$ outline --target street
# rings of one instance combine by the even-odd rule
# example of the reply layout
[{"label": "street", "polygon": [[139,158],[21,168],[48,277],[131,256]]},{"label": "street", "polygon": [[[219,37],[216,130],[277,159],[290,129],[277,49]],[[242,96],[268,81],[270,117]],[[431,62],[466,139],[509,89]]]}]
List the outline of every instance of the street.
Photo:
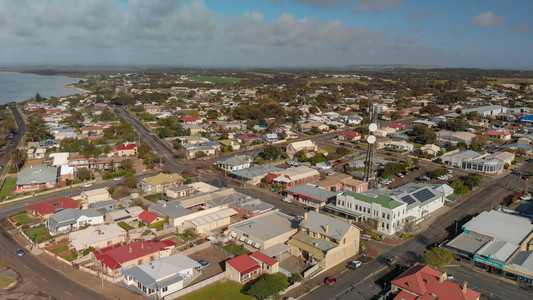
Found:
[{"label": "street", "polygon": [[[13,135],[12,140],[9,142],[4,150],[0,152],[0,164],[2,168],[6,168],[10,160],[13,150],[17,148],[25,133],[25,124],[21,115],[17,107],[10,107],[11,110],[17,125],[18,129]],[[1,174],[3,170],[0,170]]]}]

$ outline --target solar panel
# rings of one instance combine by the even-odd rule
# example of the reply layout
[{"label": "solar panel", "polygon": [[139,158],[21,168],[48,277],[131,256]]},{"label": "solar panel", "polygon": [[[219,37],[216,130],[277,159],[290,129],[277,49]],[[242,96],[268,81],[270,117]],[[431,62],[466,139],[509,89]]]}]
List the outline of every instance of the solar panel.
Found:
[{"label": "solar panel", "polygon": [[410,195],[407,195],[403,197],[400,199],[409,205],[412,204],[416,202]]},{"label": "solar panel", "polygon": [[420,202],[424,202],[436,196],[432,193],[429,189],[425,188],[426,189],[423,189],[414,193],[413,192],[414,197],[418,199]]}]

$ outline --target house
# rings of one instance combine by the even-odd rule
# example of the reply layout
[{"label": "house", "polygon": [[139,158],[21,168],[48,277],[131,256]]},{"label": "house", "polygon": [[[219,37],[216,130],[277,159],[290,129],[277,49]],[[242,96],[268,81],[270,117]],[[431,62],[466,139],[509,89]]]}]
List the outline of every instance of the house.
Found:
[{"label": "house", "polygon": [[196,124],[201,122],[202,118],[192,115],[184,115],[180,116],[181,123],[192,124]]},{"label": "house", "polygon": [[431,144],[427,144],[420,147],[421,152],[424,153],[435,156],[441,151],[440,147],[436,146],[438,145]]},{"label": "house", "polygon": [[490,130],[485,133],[485,135],[488,137],[505,140],[509,141],[512,137],[511,133],[507,132]]},{"label": "house", "polygon": [[119,244],[100,249],[92,252],[91,256],[97,267],[102,273],[116,278],[121,274],[120,269],[125,268],[129,266],[140,265],[147,263],[153,262],[163,257],[171,256],[177,244],[172,241],[168,240],[163,241],[141,240],[122,245]]},{"label": "house", "polygon": [[227,231],[225,231],[226,235],[230,237],[235,243],[252,247],[261,250],[268,249],[280,244],[284,244],[298,231],[297,226],[293,221],[293,217],[280,212],[276,210],[277,211],[272,211],[229,225]]},{"label": "house", "polygon": [[137,145],[134,143],[127,143],[121,145],[114,149],[110,151],[109,156],[112,157],[123,157],[136,156],[137,154]]},{"label": "house", "polygon": [[232,157],[222,161],[218,161],[216,162],[217,166],[226,171],[230,172],[244,169],[249,168],[252,161],[252,158],[246,155],[238,155],[233,157]]},{"label": "house", "polygon": [[33,217],[45,220],[49,218],[53,214],[59,211],[66,209],[81,209],[82,205],[78,202],[70,198],[59,198],[43,202],[32,204],[27,206],[28,212],[32,214]]},{"label": "house", "polygon": [[259,165],[245,169],[241,170],[234,171],[230,173],[230,176],[237,179],[249,184],[256,185],[260,183],[262,179],[266,177],[269,173],[282,171],[284,169],[265,164],[263,165]]},{"label": "house", "polygon": [[301,151],[314,152],[318,151],[318,147],[313,140],[305,140],[303,141],[299,141],[290,143],[286,148],[286,151],[290,158],[292,158],[297,152]]},{"label": "house", "polygon": [[463,150],[465,151],[461,151],[450,154],[446,154],[442,156],[442,160],[445,165],[448,166],[458,167],[462,167],[463,160],[464,161],[470,161],[483,157],[483,155],[477,152],[470,150]]},{"label": "house", "polygon": [[[129,207],[126,206],[126,208],[118,210],[107,212],[105,215],[105,221],[108,222],[122,222],[131,223],[139,221],[139,216],[143,211],[144,213],[144,209],[139,206],[135,206]],[[117,201],[113,200],[114,201],[118,203]]]},{"label": "house", "polygon": [[393,149],[397,151],[401,151],[412,152],[414,149],[414,145],[410,143],[403,141],[396,141],[390,140],[392,141],[387,141],[384,145],[385,148],[388,148]]},{"label": "house", "polygon": [[98,202],[107,201],[112,199],[107,189],[105,188],[98,188],[100,189],[95,189],[91,190],[83,191],[80,196],[80,201],[83,205],[85,207],[89,207],[93,204]]},{"label": "house", "polygon": [[328,269],[356,255],[359,251],[360,233],[361,230],[348,222],[338,219],[313,211],[304,213],[304,217],[299,224],[299,231],[289,240],[288,244],[292,247],[290,253],[303,259],[311,264],[318,264],[321,269]]},{"label": "house", "polygon": [[461,168],[466,170],[478,172],[486,174],[496,175],[499,174],[503,171],[505,164],[501,160],[495,159],[491,159],[485,156],[485,158],[468,161],[462,161]]},{"label": "house", "polygon": [[402,131],[406,129],[404,128],[406,128],[404,124],[400,123],[394,123],[390,124],[386,127],[394,129],[396,131]]},{"label": "house", "polygon": [[313,121],[307,121],[309,122],[297,124],[300,131],[305,133],[311,131],[312,129],[316,129],[321,131],[325,131],[329,130],[329,126],[319,122]]},{"label": "house", "polygon": [[532,146],[519,143],[508,143],[510,144],[503,145],[498,147],[498,149],[509,149],[515,151],[519,150],[517,149],[522,149],[525,153],[525,155],[531,155],[533,152],[533,148]]},{"label": "house", "polygon": [[337,193],[325,189],[316,185],[305,183],[307,184],[300,185],[286,189],[281,193],[291,199],[297,200],[299,202],[312,207],[323,207],[327,203],[335,200]]},{"label": "house", "polygon": [[240,144],[235,141],[231,140],[220,140],[219,143],[223,146],[227,146],[231,147],[231,149],[235,150],[239,150],[241,146]]},{"label": "house", "polygon": [[79,228],[86,225],[95,225],[100,224],[104,222],[104,216],[100,213],[93,209],[85,209],[81,210],[75,209],[64,209],[52,215],[46,220],[46,224],[49,231],[52,235],[68,231]]},{"label": "house", "polygon": [[267,134],[263,135],[263,140],[268,143],[274,143],[278,141],[279,139],[278,135],[275,133],[270,133],[272,134]]},{"label": "house", "polygon": [[162,221],[165,219],[161,217],[152,212],[148,211],[144,211],[139,214],[138,218],[142,220],[148,224],[151,224]]},{"label": "house", "polygon": [[272,274],[279,272],[279,261],[259,251],[256,251],[249,256],[251,257],[260,263],[263,271],[263,273]]},{"label": "house", "polygon": [[340,191],[349,190],[360,193],[364,192],[368,190],[368,182],[361,181],[353,178],[351,175],[341,173],[337,173],[332,175],[329,175],[326,179],[315,182],[314,184],[325,189],[329,191],[335,192]]},{"label": "house", "polygon": [[406,222],[417,223],[421,221],[435,211],[444,206],[447,197],[454,193],[454,189],[446,184],[435,184],[433,185],[421,183],[409,183],[394,189],[386,195],[398,201],[406,204],[406,209],[405,214],[401,214],[401,218],[404,218]]},{"label": "house", "polygon": [[54,167],[50,167],[42,165],[36,165],[36,166],[24,169],[18,173],[17,177],[15,193],[21,193],[38,190],[55,188],[57,183],[60,178],[58,168]]},{"label": "house", "polygon": [[347,132],[340,133],[337,138],[340,140],[345,141],[353,142],[356,141],[361,140],[362,136],[362,134],[358,132],[350,131],[345,131]]},{"label": "house", "polygon": [[467,287],[466,281],[462,286],[449,280],[447,274],[431,268],[428,266],[418,264],[410,268],[391,281],[391,291],[398,294],[394,298],[395,300],[408,299],[431,299],[454,300],[460,299],[469,300],[476,300],[480,299],[481,294]]},{"label": "house", "polygon": [[82,230],[69,233],[69,240],[70,244],[76,251],[81,252],[86,249],[91,248],[98,249],[110,246],[112,245],[126,242],[127,234],[126,230],[115,224],[110,224],[106,225],[91,226]]},{"label": "house", "polygon": [[264,202],[258,199],[253,199],[243,203],[237,203],[231,207],[238,212],[237,218],[242,219],[246,219],[254,217],[271,211],[277,208],[275,206]]},{"label": "house", "polygon": [[214,147],[207,145],[206,144],[202,145],[184,144],[183,147],[185,149],[187,158],[190,159],[194,159],[202,157],[211,156],[215,155],[217,153],[217,149]]},{"label": "house", "polygon": [[182,176],[177,173],[168,174],[160,173],[157,175],[141,179],[140,182],[142,190],[146,194],[150,194],[161,193],[166,189],[178,186],[182,184],[184,180]]},{"label": "house", "polygon": [[199,263],[183,254],[180,253],[159,259],[155,261],[136,266],[129,267],[122,270],[125,283],[138,289],[142,294],[159,299],[163,299],[166,296],[182,289],[190,282],[194,279],[194,269],[200,267]]},{"label": "house", "polygon": [[242,254],[226,261],[226,276],[231,280],[233,280],[243,284],[256,278],[260,276],[263,272],[261,264],[256,260],[247,254]]},{"label": "house", "polygon": [[373,132],[373,136],[374,135],[377,137],[387,137],[387,136],[396,132],[396,130],[392,128],[386,128],[379,129]]},{"label": "house", "polygon": [[349,125],[357,125],[361,123],[363,119],[363,117],[359,115],[353,114],[345,117],[345,123]]},{"label": "house", "polygon": [[262,139],[261,135],[258,134],[246,133],[239,136],[238,139],[241,143],[249,145],[255,142],[262,141]]},{"label": "house", "polygon": [[515,155],[516,154],[505,151],[499,151],[486,157],[486,159],[495,159],[499,160],[505,164],[511,165],[515,158]]},{"label": "house", "polygon": [[382,195],[370,195],[346,191],[341,194],[338,194],[335,203],[328,204],[323,208],[326,210],[350,219],[354,219],[358,221],[374,220],[376,230],[386,234],[391,235],[402,229],[405,224],[405,220],[407,204],[394,199],[388,196]]},{"label": "house", "polygon": [[307,166],[299,166],[299,167],[287,169],[282,171],[267,173],[266,178],[267,182],[272,183],[278,186],[288,187],[292,187],[316,181],[318,180],[320,175],[318,171],[314,169]]}]

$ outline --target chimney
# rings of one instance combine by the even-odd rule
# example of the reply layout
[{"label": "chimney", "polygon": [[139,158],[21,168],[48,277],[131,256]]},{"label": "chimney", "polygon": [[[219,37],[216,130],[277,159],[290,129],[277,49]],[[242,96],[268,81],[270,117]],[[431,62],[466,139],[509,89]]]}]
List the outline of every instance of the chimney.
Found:
[{"label": "chimney", "polygon": [[447,274],[445,272],[441,273],[441,274],[439,278],[439,283],[443,283],[443,281],[447,278]]},{"label": "chimney", "polygon": [[132,253],[132,247],[129,247],[129,253]]},{"label": "chimney", "polygon": [[308,218],[308,214],[307,210],[304,214],[304,220],[307,220]]},{"label": "chimney", "polygon": [[328,233],[329,229],[329,224],[325,224],[325,232]]},{"label": "chimney", "polygon": [[141,243],[141,249],[144,249],[144,245],[145,244]]},{"label": "chimney", "polygon": [[411,283],[409,282],[407,282],[407,286],[410,287],[411,285]]},{"label": "chimney", "polygon": [[102,235],[102,232],[99,228],[97,232],[98,232],[98,235]]},{"label": "chimney", "polygon": [[463,288],[462,286],[462,291],[465,295],[467,291],[467,281],[464,281]]}]

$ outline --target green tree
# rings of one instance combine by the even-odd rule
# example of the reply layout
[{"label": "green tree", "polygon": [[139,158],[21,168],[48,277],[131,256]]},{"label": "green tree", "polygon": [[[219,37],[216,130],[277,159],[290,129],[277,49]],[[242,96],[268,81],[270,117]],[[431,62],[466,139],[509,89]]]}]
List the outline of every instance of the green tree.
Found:
[{"label": "green tree", "polygon": [[284,274],[280,273],[273,274],[265,274],[259,277],[250,287],[246,293],[259,299],[265,299],[271,297],[278,298],[280,297],[279,293],[285,290],[289,285],[288,279]]},{"label": "green tree", "polygon": [[455,253],[447,249],[438,247],[434,247],[429,250],[425,252],[422,256],[426,264],[434,266],[437,268],[440,268],[445,266],[451,262],[455,259]]},{"label": "green tree", "polygon": [[130,159],[125,159],[120,162],[120,168],[123,169],[129,169],[133,167],[133,161]]},{"label": "green tree", "polygon": [[281,156],[282,152],[279,147],[278,147],[274,145],[267,145],[264,149],[260,154],[261,157],[266,160],[275,160],[279,158]]},{"label": "green tree", "polygon": [[125,185],[130,188],[135,188],[137,185],[137,178],[133,175],[128,175],[123,177],[124,181],[124,185]]},{"label": "green tree", "polygon": [[76,173],[77,178],[80,180],[85,181],[91,179],[91,173],[89,169],[85,168],[79,168]]},{"label": "green tree", "polygon": [[17,173],[20,169],[25,163],[27,157],[25,151],[21,150],[17,148],[12,153],[11,161],[13,165],[14,166],[15,166]]},{"label": "green tree", "polygon": [[351,149],[344,147],[339,147],[335,149],[335,153],[337,156],[338,157],[342,157],[353,152],[352,149]]},{"label": "green tree", "polygon": [[30,115],[27,119],[26,132],[26,136],[28,141],[34,142],[36,141],[40,141],[52,138],[53,136],[48,129],[45,122],[43,118],[39,116]]},{"label": "green tree", "polygon": [[215,119],[219,117],[219,112],[216,110],[208,110],[207,113],[207,117],[210,119]]},{"label": "green tree", "polygon": [[438,115],[443,113],[443,109],[440,107],[434,104],[429,104],[420,109],[420,114]]},{"label": "green tree", "polygon": [[41,95],[37,92],[35,96],[34,97],[35,101],[37,102],[41,102],[45,100]]},{"label": "green tree", "polygon": [[470,188],[461,180],[457,180],[452,183],[451,186],[454,190],[454,193],[459,195],[463,195],[468,193],[470,190]]},{"label": "green tree", "polygon": [[436,134],[434,130],[424,125],[418,124],[420,125],[415,125],[412,130],[412,135],[414,136],[413,141],[417,143],[424,144],[432,144],[436,142]]}]

